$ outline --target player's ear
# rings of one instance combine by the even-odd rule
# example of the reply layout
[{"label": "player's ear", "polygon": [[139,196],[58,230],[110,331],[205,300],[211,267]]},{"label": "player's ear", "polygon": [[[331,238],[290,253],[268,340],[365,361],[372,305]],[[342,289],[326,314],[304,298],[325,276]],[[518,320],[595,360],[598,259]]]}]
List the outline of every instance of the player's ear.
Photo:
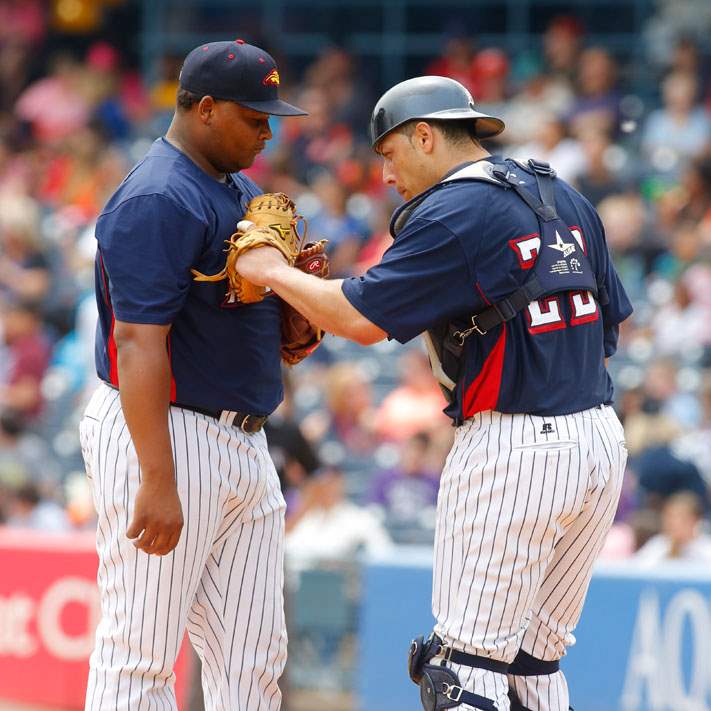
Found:
[{"label": "player's ear", "polygon": [[427,154],[431,153],[433,151],[435,138],[433,127],[425,121],[421,121],[416,124],[413,136],[413,144],[419,147],[421,151]]},{"label": "player's ear", "polygon": [[197,108],[197,112],[200,119],[204,124],[209,125],[213,117],[216,102],[213,97],[206,95],[199,102]]}]

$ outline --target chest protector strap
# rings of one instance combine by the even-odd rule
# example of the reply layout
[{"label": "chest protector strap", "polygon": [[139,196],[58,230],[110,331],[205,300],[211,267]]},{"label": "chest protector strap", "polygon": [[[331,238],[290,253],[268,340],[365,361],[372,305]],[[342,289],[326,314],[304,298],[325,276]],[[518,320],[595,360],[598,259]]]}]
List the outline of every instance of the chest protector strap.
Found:
[{"label": "chest protector strap", "polygon": [[[566,291],[590,291],[601,306],[609,302],[603,275],[596,276],[587,254],[583,236],[574,234],[560,218],[555,205],[555,171],[546,163],[530,159],[527,167],[535,176],[541,199],[520,185],[516,174],[501,166],[482,161],[466,166],[444,180],[443,183],[476,180],[494,183],[501,188],[514,191],[536,215],[539,225],[539,242],[532,257],[536,259],[524,283],[507,296],[474,315],[432,327],[423,334],[433,371],[448,402],[452,403],[460,373],[465,341],[472,333],[484,335],[493,328],[512,319],[532,302],[544,296]],[[391,233],[395,237],[419,203],[425,199],[426,193],[397,211],[391,224]]]},{"label": "chest protector strap", "polygon": [[465,339],[473,333],[483,335],[493,328],[513,318],[530,303],[546,295],[575,290],[590,291],[600,304],[609,303],[602,277],[597,278],[587,255],[582,236],[575,236],[558,215],[555,205],[554,171],[548,164],[531,159],[527,163],[535,175],[541,198],[522,187],[511,173],[499,167],[494,167],[493,175],[505,189],[512,189],[536,214],[540,228],[539,243],[535,262],[530,275],[521,286],[509,295],[471,317],[471,324],[469,328],[454,331],[452,335],[458,345],[463,345]]}]

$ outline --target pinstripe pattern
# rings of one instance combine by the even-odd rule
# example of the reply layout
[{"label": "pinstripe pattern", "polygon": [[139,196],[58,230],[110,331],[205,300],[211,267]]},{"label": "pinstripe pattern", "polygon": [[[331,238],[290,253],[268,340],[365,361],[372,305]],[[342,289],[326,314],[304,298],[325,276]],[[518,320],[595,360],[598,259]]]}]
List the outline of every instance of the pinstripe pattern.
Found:
[{"label": "pinstripe pattern", "polygon": [[89,711],[175,711],[173,665],[186,629],[202,661],[206,710],[277,711],[282,703],[277,683],[286,657],[286,635],[283,612],[283,523],[284,503],[263,432],[249,435],[209,417],[174,407],[170,410],[170,431],[176,466],[176,476],[185,522],[178,547],[168,556],[154,557],[137,550],[125,536],[141,474],[120,406],[119,393],[101,385],[90,402],[80,426],[80,440],[98,514],[97,543],[102,612],[91,661],[85,708]]},{"label": "pinstripe pattern", "polygon": [[[604,407],[564,416],[548,417],[503,414],[491,411],[481,412],[456,429],[455,441],[442,474],[438,504],[432,605],[438,634],[457,649],[511,662],[520,648],[540,659],[558,660],[575,640],[572,633],[580,616],[595,559],[612,522],[618,500],[626,458],[623,430],[612,408]],[[452,665],[466,688],[494,700],[501,711],[508,710],[507,690],[510,682],[524,705],[533,711],[568,711],[568,691],[563,674],[507,678],[502,674]]]}]

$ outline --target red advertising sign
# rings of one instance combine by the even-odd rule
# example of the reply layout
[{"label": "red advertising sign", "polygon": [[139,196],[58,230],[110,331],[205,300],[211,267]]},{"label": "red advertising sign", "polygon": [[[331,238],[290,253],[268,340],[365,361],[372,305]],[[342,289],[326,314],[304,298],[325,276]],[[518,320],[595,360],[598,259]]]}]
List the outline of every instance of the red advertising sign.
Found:
[{"label": "red advertising sign", "polygon": [[[0,527],[0,698],[50,705],[67,710],[83,709],[88,670],[88,661],[94,642],[94,631],[99,618],[100,608],[96,577],[98,562],[93,533],[47,534],[33,531],[4,529]],[[181,653],[176,674],[183,683],[177,691],[179,700],[184,697],[186,666],[180,663],[185,656]]]}]

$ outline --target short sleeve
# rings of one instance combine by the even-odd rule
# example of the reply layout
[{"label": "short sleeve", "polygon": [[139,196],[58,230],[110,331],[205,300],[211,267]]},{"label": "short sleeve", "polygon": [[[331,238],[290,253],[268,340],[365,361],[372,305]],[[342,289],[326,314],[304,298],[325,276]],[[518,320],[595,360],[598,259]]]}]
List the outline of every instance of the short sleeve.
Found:
[{"label": "short sleeve", "polygon": [[[600,245],[601,266],[604,276],[604,283],[608,299],[608,303],[601,306],[603,324],[604,328],[604,347],[605,357],[611,357],[616,352],[619,333],[619,324],[628,318],[633,313],[633,307],[615,268],[607,247],[606,241],[602,239]],[[601,234],[604,238],[604,228],[598,216],[596,221]]]},{"label": "short sleeve", "polygon": [[113,210],[102,215],[97,224],[96,233],[102,265],[108,277],[108,285],[114,313],[117,319],[128,322],[165,325],[171,323],[182,307],[192,280],[190,269],[197,261],[204,248],[206,225],[163,195],[143,195],[126,200]]},{"label": "short sleeve", "polygon": [[392,337],[403,344],[441,321],[472,312],[476,304],[474,284],[464,249],[456,235],[440,222],[421,218],[413,218],[385,253],[381,262],[370,269],[362,276],[344,280],[342,288],[344,295],[357,310]]}]

